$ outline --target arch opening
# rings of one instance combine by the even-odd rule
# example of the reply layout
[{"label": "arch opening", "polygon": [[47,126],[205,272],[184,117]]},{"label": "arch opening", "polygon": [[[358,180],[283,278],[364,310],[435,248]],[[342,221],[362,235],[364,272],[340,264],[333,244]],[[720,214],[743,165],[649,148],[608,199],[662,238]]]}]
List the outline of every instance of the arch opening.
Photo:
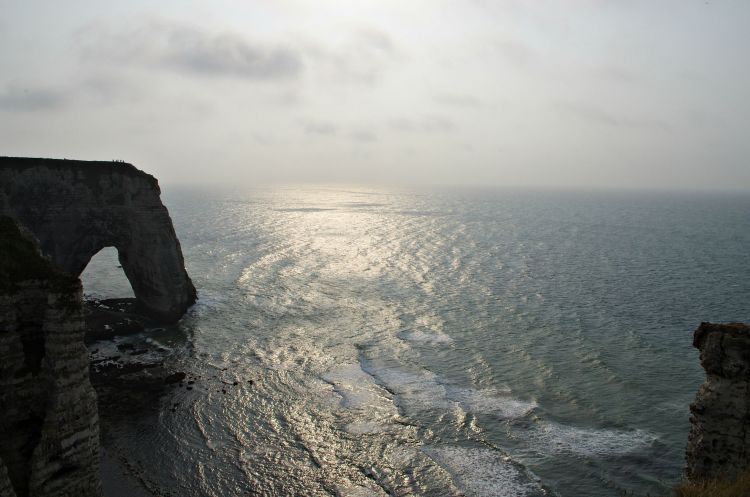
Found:
[{"label": "arch opening", "polygon": [[97,300],[112,299],[135,298],[133,289],[120,263],[118,250],[113,246],[103,248],[93,256],[80,276],[83,287],[83,293],[86,298],[93,298]]}]

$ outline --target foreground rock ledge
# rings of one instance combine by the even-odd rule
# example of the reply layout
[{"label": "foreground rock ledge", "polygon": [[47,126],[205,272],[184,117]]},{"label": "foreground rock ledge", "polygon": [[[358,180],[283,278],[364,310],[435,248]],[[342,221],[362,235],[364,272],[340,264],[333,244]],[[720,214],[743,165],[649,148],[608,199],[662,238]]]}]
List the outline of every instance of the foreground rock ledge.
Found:
[{"label": "foreground rock ledge", "polygon": [[99,430],[96,396],[89,380],[88,354],[83,344],[84,324],[81,297],[81,285],[79,279],[61,271],[50,261],[42,256],[31,235],[26,233],[10,218],[0,215],[0,495],[4,497],[94,497],[102,495],[99,474]]},{"label": "foreground rock ledge", "polygon": [[62,269],[76,276],[80,275],[94,255],[105,247],[112,246],[118,249],[120,262],[142,310],[161,322],[173,322],[179,319],[196,300],[196,291],[185,270],[182,252],[166,207],[161,203],[158,180],[127,163],[5,157],[0,157],[0,213],[15,218],[38,239],[42,252],[47,255]]},{"label": "foreground rock ledge", "polygon": [[722,324],[702,323],[694,334],[693,345],[700,350],[700,360],[708,378],[700,388],[691,407],[691,427],[687,448],[687,477],[695,481],[725,477],[732,478],[750,466],[750,326],[740,323]]}]

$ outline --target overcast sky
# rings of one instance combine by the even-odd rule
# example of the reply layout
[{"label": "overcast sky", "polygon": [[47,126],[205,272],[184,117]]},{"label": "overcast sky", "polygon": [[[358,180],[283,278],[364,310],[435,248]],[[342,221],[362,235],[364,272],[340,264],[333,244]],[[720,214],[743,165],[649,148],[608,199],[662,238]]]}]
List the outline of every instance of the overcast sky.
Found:
[{"label": "overcast sky", "polygon": [[0,0],[0,155],[40,156],[88,159],[123,159],[157,176],[162,183],[305,181],[335,182],[585,187],[714,188],[750,189],[750,3],[746,0],[397,0],[93,1]]}]

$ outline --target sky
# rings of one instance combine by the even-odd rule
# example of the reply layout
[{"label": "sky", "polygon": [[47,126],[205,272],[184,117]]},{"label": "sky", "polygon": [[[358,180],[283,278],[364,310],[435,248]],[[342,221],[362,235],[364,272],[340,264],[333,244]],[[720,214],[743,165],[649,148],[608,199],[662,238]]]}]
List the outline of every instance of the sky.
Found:
[{"label": "sky", "polygon": [[750,190],[750,3],[746,0],[358,0],[80,1],[0,0],[0,155],[127,161],[169,183],[258,185],[270,182],[595,188],[702,189]]}]

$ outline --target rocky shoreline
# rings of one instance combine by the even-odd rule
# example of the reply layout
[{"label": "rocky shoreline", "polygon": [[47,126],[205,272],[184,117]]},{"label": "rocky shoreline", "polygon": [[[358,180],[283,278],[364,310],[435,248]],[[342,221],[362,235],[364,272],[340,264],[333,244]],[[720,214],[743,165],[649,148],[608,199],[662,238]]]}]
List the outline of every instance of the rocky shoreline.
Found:
[{"label": "rocky shoreline", "polygon": [[91,383],[96,392],[100,422],[101,448],[100,471],[104,497],[140,497],[170,495],[149,482],[147,477],[128,461],[128,457],[119,450],[110,433],[140,417],[157,416],[162,409],[178,409],[177,405],[163,406],[164,398],[172,389],[179,388],[191,389],[195,380],[191,375],[165,367],[165,362],[171,350],[152,337],[168,330],[139,311],[136,299],[107,299],[103,300],[87,297],[84,301],[84,308],[86,328],[85,341],[89,354]]},{"label": "rocky shoreline", "polygon": [[[90,379],[97,396],[100,427],[101,452],[100,471],[104,497],[175,496],[169,489],[160,488],[128,458],[133,456],[124,452],[117,446],[115,433],[132,426],[140,420],[146,420],[148,424],[156,424],[158,416],[175,412],[184,407],[183,403],[174,401],[180,389],[185,393],[195,390],[213,389],[228,396],[240,385],[240,381],[226,381],[222,376],[228,368],[218,370],[216,375],[207,377],[169,367],[171,355],[180,352],[185,345],[184,331],[177,325],[167,325],[154,321],[146,314],[140,312],[135,299],[99,299],[87,297],[83,300],[86,327],[85,342],[89,356]],[[255,379],[248,379],[243,382],[250,386],[255,384]]]},{"label": "rocky shoreline", "polygon": [[[10,157],[0,157],[0,413],[0,496],[61,497],[71,495],[99,497],[109,486],[100,479],[100,465],[112,468],[107,432],[119,422],[163,412],[162,398],[171,388],[191,388],[195,380],[184,373],[166,368],[171,350],[159,342],[162,331],[180,336],[175,324],[198,298],[195,288],[185,270],[182,252],[156,179],[127,163]],[[82,288],[79,276],[96,252],[108,246],[117,248],[119,260],[137,299],[82,302]],[[105,447],[100,460],[100,439]]]},{"label": "rocky shoreline", "polygon": [[[191,389],[232,395],[240,384],[254,385],[254,379],[224,381],[224,368],[207,378],[169,367],[186,344],[184,330],[175,324],[195,301],[198,294],[185,270],[181,249],[155,179],[128,164],[0,157],[0,413],[0,496],[60,497],[173,496],[171,491],[158,488],[111,436],[141,421],[150,425],[184,407],[175,399],[189,399]],[[750,462],[750,326],[739,324],[703,324],[696,330],[694,344],[699,350],[707,378],[691,407],[691,428],[687,450],[687,478],[698,481],[739,474]],[[117,247],[120,261],[138,299],[83,299],[79,275],[94,254],[107,246]]]},{"label": "rocky shoreline", "polygon": [[170,351],[153,337],[165,328],[149,320],[147,316],[137,313],[133,299],[98,300],[89,298],[85,302],[86,326],[85,342],[89,352],[91,381],[99,398],[100,417],[105,418],[111,413],[129,414],[146,409],[156,410],[159,398],[172,386],[184,384],[185,373],[174,371],[164,366],[164,360]]}]

